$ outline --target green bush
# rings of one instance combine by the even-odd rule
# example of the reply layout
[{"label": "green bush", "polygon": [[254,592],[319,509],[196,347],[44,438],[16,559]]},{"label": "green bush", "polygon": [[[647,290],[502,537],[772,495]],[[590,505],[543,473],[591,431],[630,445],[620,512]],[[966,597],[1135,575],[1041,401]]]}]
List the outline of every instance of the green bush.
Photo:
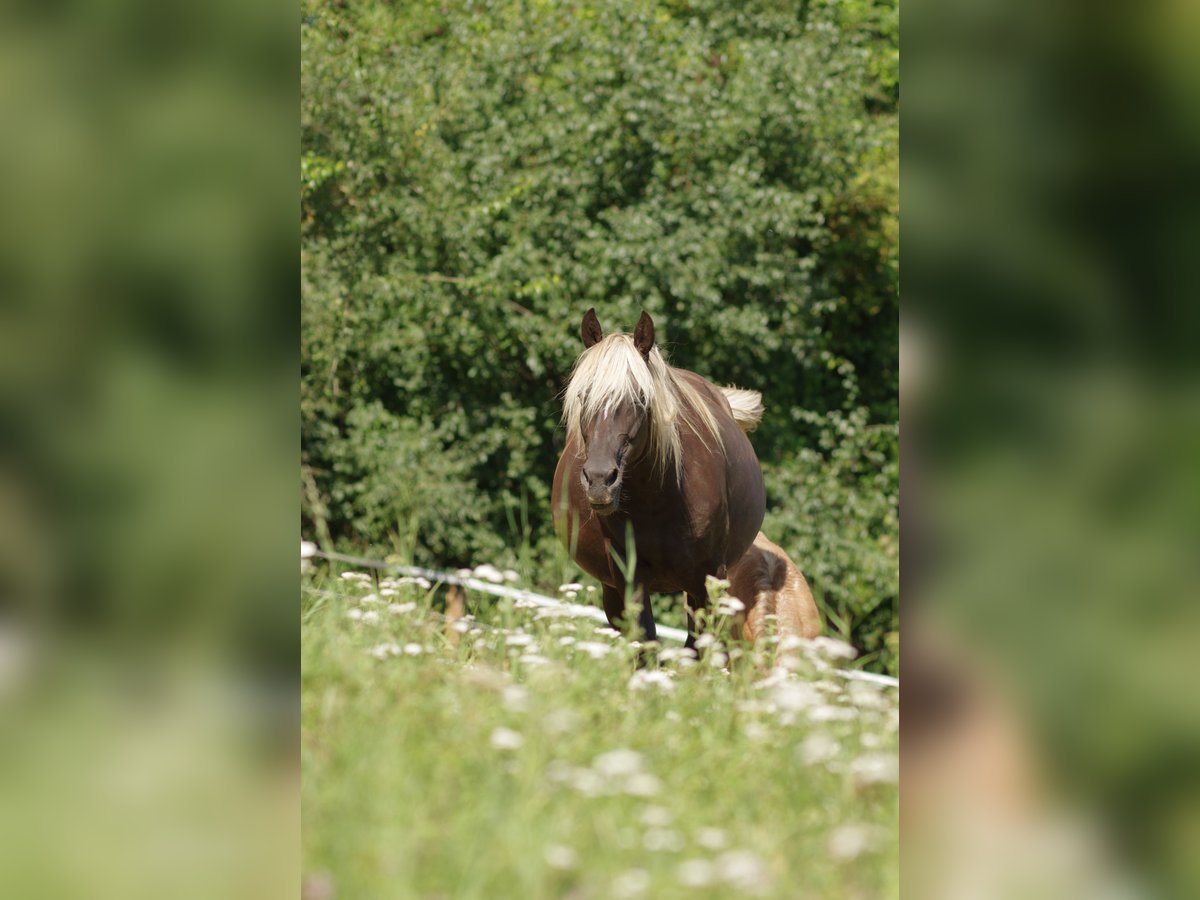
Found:
[{"label": "green bush", "polygon": [[771,533],[813,577],[815,589],[866,653],[879,651],[896,609],[897,249],[895,3],[639,2],[567,5],[533,1],[391,4],[373,2],[304,5],[301,190],[303,293],[302,416],[305,528],[350,546],[398,549],[439,565],[549,559],[548,485],[562,441],[558,396],[580,347],[577,331],[582,312],[595,305],[607,330],[629,329],[643,307],[651,313],[674,363],[722,381],[762,390],[769,414],[754,438],[768,480]]}]

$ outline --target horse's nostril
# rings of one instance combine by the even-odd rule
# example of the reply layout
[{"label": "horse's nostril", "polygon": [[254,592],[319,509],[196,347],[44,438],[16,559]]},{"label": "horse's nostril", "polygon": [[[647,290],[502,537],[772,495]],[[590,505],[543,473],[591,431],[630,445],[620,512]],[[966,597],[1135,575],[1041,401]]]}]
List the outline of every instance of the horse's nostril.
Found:
[{"label": "horse's nostril", "polygon": [[610,488],[615,484],[619,476],[619,470],[616,466],[608,469],[591,469],[585,466],[581,471],[581,478],[585,488],[594,489],[601,487]]}]

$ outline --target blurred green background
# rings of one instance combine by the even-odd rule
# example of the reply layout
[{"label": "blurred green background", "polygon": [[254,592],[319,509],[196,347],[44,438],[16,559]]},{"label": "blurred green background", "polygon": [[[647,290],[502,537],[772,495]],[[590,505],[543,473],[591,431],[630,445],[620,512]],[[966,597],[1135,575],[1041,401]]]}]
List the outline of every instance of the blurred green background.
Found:
[{"label": "blurred green background", "polygon": [[[1197,4],[1166,1],[1134,6],[977,1],[910,3],[904,29],[907,99],[902,137],[906,243],[904,445],[905,627],[910,639],[926,626],[958,636],[960,657],[987,671],[1018,712],[1012,729],[1026,733],[1046,776],[1041,798],[1095,841],[1091,857],[1066,880],[1081,895],[1095,896],[1097,878],[1115,895],[1195,897],[1200,891],[1200,703],[1197,699],[1200,579],[1200,390],[1195,349],[1200,322],[1195,279],[1200,177],[1200,79]],[[961,685],[943,671],[934,690],[919,690],[926,659],[911,643],[905,658],[905,710],[938,721],[970,716],[968,699],[952,715],[943,696]],[[1043,857],[1008,859],[1001,871],[1030,867],[1049,883],[1071,852],[1056,844]],[[930,850],[907,831],[905,867]],[[975,889],[1001,896],[1034,896],[997,889],[980,868]],[[905,763],[917,758],[920,733],[905,729]],[[993,838],[992,854],[1008,855],[1014,846]],[[913,894],[934,895],[928,883]]]},{"label": "blurred green background", "polygon": [[896,671],[898,619],[898,10],[895,2],[618,2],[572,6],[530,1],[303,4],[301,197],[302,237],[302,531],[328,547],[398,555],[425,564],[515,566],[534,584],[551,590],[564,579],[563,556],[548,522],[550,481],[562,442],[559,395],[581,346],[577,332],[584,310],[594,305],[607,331],[630,330],[642,308],[650,312],[673,363],[721,382],[762,390],[768,413],[753,438],[768,484],[766,531],[806,571],[833,631],[855,642],[871,668]]},{"label": "blurred green background", "polygon": [[298,726],[299,627],[295,617],[296,297],[298,282],[294,172],[299,24],[294,6],[227,3],[186,5],[96,0],[70,4],[5,4],[0,10],[0,643],[0,893],[6,897],[260,897],[298,894],[299,800],[294,751]]}]

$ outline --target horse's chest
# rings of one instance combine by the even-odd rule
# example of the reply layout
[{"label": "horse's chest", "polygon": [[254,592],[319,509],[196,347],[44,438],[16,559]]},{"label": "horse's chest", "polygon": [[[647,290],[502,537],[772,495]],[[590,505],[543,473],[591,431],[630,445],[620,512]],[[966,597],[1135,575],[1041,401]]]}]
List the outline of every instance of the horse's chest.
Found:
[{"label": "horse's chest", "polygon": [[710,560],[719,554],[723,531],[719,524],[717,512],[706,509],[693,509],[685,514],[680,508],[666,504],[655,507],[640,508],[618,521],[606,522],[604,529],[611,545],[623,557],[628,557],[627,538],[631,533],[634,541],[632,551],[636,558],[639,570],[652,582],[662,580],[664,586],[651,589],[672,591],[682,589],[679,582],[682,577],[694,575],[696,570],[709,567]]}]

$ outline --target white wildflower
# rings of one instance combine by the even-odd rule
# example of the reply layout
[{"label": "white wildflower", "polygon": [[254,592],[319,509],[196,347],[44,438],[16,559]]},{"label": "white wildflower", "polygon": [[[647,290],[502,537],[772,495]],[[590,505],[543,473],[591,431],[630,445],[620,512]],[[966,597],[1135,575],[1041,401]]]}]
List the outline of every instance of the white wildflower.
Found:
[{"label": "white wildflower", "polygon": [[825,733],[818,732],[810,735],[803,741],[799,749],[800,758],[807,765],[815,765],[836,758],[840,749],[839,743],[833,738]]},{"label": "white wildflower", "polygon": [[362,612],[361,619],[364,623],[377,623],[380,619],[379,613],[375,610],[369,610]]},{"label": "white wildflower", "polygon": [[642,843],[645,849],[652,852],[664,851],[677,852],[684,848],[684,840],[679,833],[669,829],[659,828],[651,828],[644,834]]},{"label": "white wildflower", "polygon": [[508,709],[515,712],[522,712],[527,709],[529,693],[527,689],[520,685],[512,684],[504,687],[501,691],[501,697],[503,705]]},{"label": "white wildflower", "polygon": [[776,667],[770,672],[766,678],[754,683],[753,687],[761,689],[773,687],[773,686],[791,681],[791,676],[787,669],[780,667]]},{"label": "white wildflower", "polygon": [[888,709],[890,705],[881,688],[871,683],[859,681],[852,681],[847,690],[850,702],[861,709],[882,710]]},{"label": "white wildflower", "polygon": [[657,796],[661,790],[661,783],[658,778],[649,773],[639,772],[630,776],[622,785],[623,792],[632,796],[645,797]]},{"label": "white wildflower", "polygon": [[612,652],[613,648],[609,645],[591,641],[580,641],[575,645],[578,650],[585,652],[594,659],[600,659]]},{"label": "white wildflower", "polygon": [[614,880],[612,886],[612,895],[620,900],[625,900],[644,894],[650,884],[651,880],[649,873],[642,869],[631,869],[617,876]]},{"label": "white wildflower", "polygon": [[301,540],[301,560],[309,559],[316,555],[318,548],[316,544],[312,542]]},{"label": "white wildflower", "polygon": [[363,616],[363,611],[356,607],[348,609],[345,616],[353,620],[361,620]]},{"label": "white wildflower", "polygon": [[577,860],[577,854],[572,848],[558,844],[552,844],[544,847],[543,856],[547,864],[552,868],[560,870],[568,870],[575,867]]},{"label": "white wildflower", "polygon": [[491,732],[490,743],[494,748],[502,750],[515,750],[520,748],[524,742],[523,736],[519,733],[510,729],[502,727],[498,727]]},{"label": "white wildflower", "polygon": [[403,651],[406,655],[415,656],[420,655],[424,652],[424,648],[420,644],[412,643],[408,643],[403,647]]},{"label": "white wildflower", "polygon": [[362,572],[350,571],[341,573],[340,577],[342,580],[351,581],[361,584],[367,584],[371,583],[372,579],[371,575]]},{"label": "white wildflower", "polygon": [[672,692],[675,687],[668,672],[664,671],[654,671],[642,670],[635,673],[629,680],[628,687],[632,690],[643,690],[649,688],[655,688],[662,692]]},{"label": "white wildflower", "polygon": [[518,659],[519,662],[528,667],[533,667],[546,666],[552,662],[547,657],[531,652],[524,652]]},{"label": "white wildflower", "polygon": [[534,640],[532,636],[524,633],[516,633],[506,637],[505,643],[509,646],[527,646],[533,643]]},{"label": "white wildflower", "polygon": [[777,684],[771,689],[771,699],[780,710],[798,711],[810,708],[821,702],[822,698],[810,684],[792,680]]},{"label": "white wildflower", "polygon": [[806,645],[805,639],[789,633],[778,638],[778,648],[781,653],[784,653],[800,649]]},{"label": "white wildflower", "polygon": [[705,580],[707,589],[710,596],[716,596],[723,592],[728,591],[730,584],[729,580],[716,578],[715,576],[708,575]]},{"label": "white wildflower", "polygon": [[878,844],[879,830],[863,824],[852,823],[839,826],[830,835],[828,841],[828,850],[835,859],[845,862],[854,860],[865,853],[872,851]]},{"label": "white wildflower", "polygon": [[515,570],[507,569],[502,572],[503,579],[508,582],[514,582],[520,580],[520,575]]},{"label": "white wildflower", "polygon": [[677,870],[677,877],[680,883],[687,887],[706,887],[713,883],[715,875],[715,869],[712,862],[705,859],[698,858],[687,860],[681,863]]},{"label": "white wildflower", "polygon": [[606,792],[606,785],[601,776],[591,769],[585,768],[579,768],[572,771],[569,783],[572,788],[586,796],[594,797]]},{"label": "white wildflower", "polygon": [[822,635],[808,640],[808,649],[812,652],[827,659],[838,660],[852,660],[858,655],[856,649],[846,642]]},{"label": "white wildflower", "polygon": [[365,604],[374,604],[380,602],[380,599],[378,595],[374,593],[369,593],[360,598],[359,602]]},{"label": "white wildflower", "polygon": [[548,734],[559,735],[567,733],[575,729],[579,724],[579,714],[568,708],[552,710],[542,720],[543,727]]},{"label": "white wildflower", "polygon": [[628,749],[617,749],[598,755],[593,761],[592,766],[598,773],[611,778],[619,778],[637,773],[642,770],[643,758],[642,754]]},{"label": "white wildflower", "polygon": [[382,659],[399,654],[400,649],[398,645],[394,643],[381,643],[371,648],[368,653],[378,659]]},{"label": "white wildflower", "polygon": [[726,596],[718,602],[716,611],[718,615],[729,616],[743,612],[746,608],[745,603],[736,597]]},{"label": "white wildflower", "polygon": [[431,583],[426,579],[422,577],[417,577],[414,582],[416,586],[422,589],[427,590],[431,587]]},{"label": "white wildflower", "polygon": [[494,583],[501,583],[504,579],[503,573],[494,566],[490,564],[483,564],[478,566],[474,569],[472,574],[477,578]]},{"label": "white wildflower", "polygon": [[806,656],[786,654],[780,654],[776,661],[778,667],[790,672],[811,675],[814,667],[818,669],[827,669],[830,665],[825,661]]},{"label": "white wildflower", "polygon": [[579,583],[567,583],[559,586],[558,590],[560,593],[577,592],[583,589],[583,585]]},{"label": "white wildflower", "polygon": [[463,634],[468,632],[472,628],[471,623],[463,619],[459,619],[452,623],[451,627],[456,633]]},{"label": "white wildflower", "polygon": [[742,730],[748,740],[761,743],[770,737],[770,732],[765,726],[758,722],[754,721],[748,721],[743,725]]},{"label": "white wildflower", "polygon": [[856,718],[857,714],[852,708],[827,704],[820,704],[808,709],[808,718],[814,722],[847,721]]},{"label": "white wildflower", "polygon": [[699,636],[695,641],[694,646],[698,649],[703,649],[711,647],[718,643],[715,637],[710,633],[706,633]]},{"label": "white wildflower", "polygon": [[711,827],[705,827],[698,830],[695,835],[695,840],[700,846],[710,850],[719,850],[724,848],[727,844],[727,836],[725,831],[719,828]]},{"label": "white wildflower", "polygon": [[757,855],[747,850],[734,850],[723,854],[716,861],[716,867],[722,880],[743,891],[757,893],[766,889],[770,882],[770,873],[764,861]]},{"label": "white wildflower", "polygon": [[861,756],[853,760],[848,767],[857,787],[862,788],[877,784],[887,784],[896,783],[899,778],[899,761],[897,755],[875,753]]},{"label": "white wildflower", "polygon": [[577,638],[573,636],[567,635],[559,638],[559,644],[562,646],[569,646],[575,644],[577,640]]},{"label": "white wildflower", "polygon": [[670,825],[672,821],[672,815],[670,811],[664,807],[655,805],[644,807],[639,816],[641,823],[649,827],[655,827],[664,828]]},{"label": "white wildflower", "polygon": [[679,669],[685,669],[697,665],[697,656],[694,650],[686,648],[671,648],[663,649],[659,654],[659,658],[662,662],[673,665]]}]

